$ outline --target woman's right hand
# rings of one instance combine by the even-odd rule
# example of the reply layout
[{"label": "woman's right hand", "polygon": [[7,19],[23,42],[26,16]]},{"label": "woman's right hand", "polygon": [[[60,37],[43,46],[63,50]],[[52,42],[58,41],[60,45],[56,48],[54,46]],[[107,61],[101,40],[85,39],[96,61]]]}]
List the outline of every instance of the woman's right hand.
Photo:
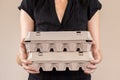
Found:
[{"label": "woman's right hand", "polygon": [[28,73],[30,73],[35,74],[40,72],[34,68],[35,67],[29,66],[33,63],[31,61],[27,60],[28,56],[28,53],[26,51],[25,45],[26,44],[22,43],[21,42],[19,50],[19,54],[17,56],[17,63],[23,67]]}]

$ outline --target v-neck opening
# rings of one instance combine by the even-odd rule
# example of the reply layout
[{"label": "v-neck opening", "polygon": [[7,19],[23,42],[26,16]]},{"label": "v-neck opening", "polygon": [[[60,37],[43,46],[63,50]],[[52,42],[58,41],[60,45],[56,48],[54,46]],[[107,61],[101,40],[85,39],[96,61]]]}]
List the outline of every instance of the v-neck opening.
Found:
[{"label": "v-neck opening", "polygon": [[53,7],[56,18],[59,24],[62,25],[64,20],[69,7],[70,3],[70,1],[68,0],[66,7],[63,14],[62,20],[60,21],[57,13],[55,4],[55,0],[51,0],[53,1]]}]

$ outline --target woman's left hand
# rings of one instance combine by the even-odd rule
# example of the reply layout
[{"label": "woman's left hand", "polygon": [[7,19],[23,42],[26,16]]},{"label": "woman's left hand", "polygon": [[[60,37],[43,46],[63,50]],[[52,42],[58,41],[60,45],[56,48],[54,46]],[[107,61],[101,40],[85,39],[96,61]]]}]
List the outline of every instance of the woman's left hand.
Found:
[{"label": "woman's left hand", "polygon": [[96,64],[100,63],[102,59],[101,51],[94,45],[92,47],[92,51],[94,59],[95,60],[90,61],[90,65],[89,63],[84,71],[86,74],[90,74],[94,72],[97,68]]}]

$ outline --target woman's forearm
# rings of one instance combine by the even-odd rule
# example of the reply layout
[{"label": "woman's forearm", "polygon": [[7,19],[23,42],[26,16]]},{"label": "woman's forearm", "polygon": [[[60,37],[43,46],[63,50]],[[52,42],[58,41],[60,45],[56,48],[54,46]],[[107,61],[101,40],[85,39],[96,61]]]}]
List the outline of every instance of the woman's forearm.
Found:
[{"label": "woman's forearm", "polygon": [[88,23],[88,29],[90,32],[92,36],[93,40],[92,48],[91,48],[93,53],[94,61],[91,62],[94,64],[96,64],[101,62],[102,58],[101,50],[100,43],[100,31],[99,18],[99,11],[97,11],[90,21]]},{"label": "woman's forearm", "polygon": [[93,40],[93,47],[94,47],[98,50],[100,50],[100,31],[99,18],[99,11],[97,11],[90,21],[88,23],[88,29],[90,32],[92,36]]},{"label": "woman's forearm", "polygon": [[19,65],[22,65],[20,58],[21,53],[24,57],[25,55],[24,56],[25,51],[24,40],[28,32],[33,31],[34,27],[34,22],[30,16],[23,10],[21,8],[20,17],[20,40],[19,53],[17,55],[16,60]]}]

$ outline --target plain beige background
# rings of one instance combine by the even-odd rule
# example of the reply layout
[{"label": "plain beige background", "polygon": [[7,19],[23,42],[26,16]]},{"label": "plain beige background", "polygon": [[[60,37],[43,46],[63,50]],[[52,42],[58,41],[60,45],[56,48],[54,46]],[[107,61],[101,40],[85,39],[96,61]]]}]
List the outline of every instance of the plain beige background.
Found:
[{"label": "plain beige background", "polygon": [[[119,11],[120,5],[119,6],[120,0],[100,0],[101,4],[102,2],[103,7],[101,11],[101,30],[100,28],[101,34],[101,43],[103,55],[103,60],[101,64],[97,66],[99,67],[98,68],[95,73],[92,74],[93,76],[92,80],[120,80],[120,42],[120,9]],[[15,60],[17,52],[18,52],[19,40],[20,27],[19,20],[19,12],[17,8],[20,2],[20,0],[0,0],[0,80],[27,80],[27,76],[28,76],[27,72],[24,71],[21,67],[17,65]]]}]

